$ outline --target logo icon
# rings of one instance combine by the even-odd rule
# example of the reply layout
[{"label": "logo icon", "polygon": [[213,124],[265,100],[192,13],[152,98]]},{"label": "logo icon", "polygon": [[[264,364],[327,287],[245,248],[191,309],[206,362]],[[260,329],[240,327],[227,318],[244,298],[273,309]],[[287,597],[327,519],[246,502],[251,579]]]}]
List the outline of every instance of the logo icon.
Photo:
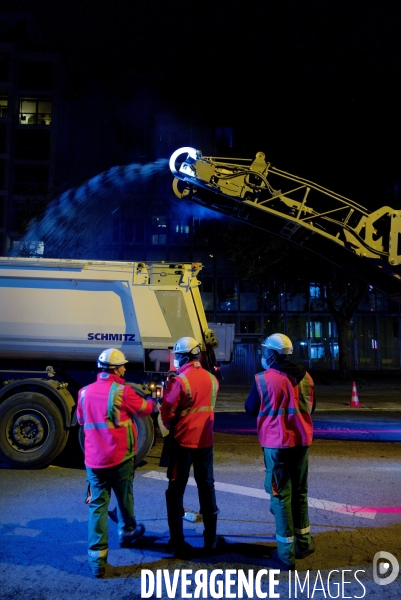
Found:
[{"label": "logo icon", "polygon": [[373,565],[373,578],[376,584],[381,585],[387,585],[393,582],[397,578],[399,571],[399,564],[395,556],[388,552],[381,551],[374,554]]}]

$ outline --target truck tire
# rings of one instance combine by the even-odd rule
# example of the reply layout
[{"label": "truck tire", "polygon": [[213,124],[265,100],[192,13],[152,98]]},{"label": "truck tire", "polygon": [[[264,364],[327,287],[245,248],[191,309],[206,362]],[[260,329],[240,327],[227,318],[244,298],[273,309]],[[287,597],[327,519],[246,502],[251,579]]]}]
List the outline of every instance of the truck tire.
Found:
[{"label": "truck tire", "polygon": [[0,406],[0,452],[10,465],[15,468],[39,468],[49,465],[55,457],[59,455],[67,443],[68,433],[64,426],[62,415],[56,405],[44,395],[36,392],[20,392],[4,400]]},{"label": "truck tire", "polygon": [[[152,419],[148,416],[143,418],[138,418],[134,416],[133,419],[136,425],[138,433],[137,446],[137,451],[135,457],[135,466],[138,466],[142,462],[153,446],[155,433]],[[81,448],[84,452],[84,428],[80,426],[78,435]]]},{"label": "truck tire", "polygon": [[153,446],[155,433],[152,419],[149,415],[143,418],[138,418],[134,416],[133,419],[135,422],[138,431],[137,448],[135,459],[135,466],[138,466],[145,458],[150,451]]}]

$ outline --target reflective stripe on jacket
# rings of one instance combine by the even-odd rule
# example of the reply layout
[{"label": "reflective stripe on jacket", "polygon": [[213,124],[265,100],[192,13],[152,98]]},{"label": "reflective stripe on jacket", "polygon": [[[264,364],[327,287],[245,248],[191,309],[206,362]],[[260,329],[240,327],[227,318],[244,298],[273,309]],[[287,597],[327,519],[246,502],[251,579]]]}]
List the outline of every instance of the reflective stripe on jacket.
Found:
[{"label": "reflective stripe on jacket", "polygon": [[77,416],[79,424],[84,427],[85,437],[85,464],[91,468],[105,468],[115,466],[134,456],[137,434],[136,426],[132,419],[132,415],[145,416],[150,414],[153,410],[154,405],[152,401],[145,401],[128,385],[124,385],[124,380],[116,375],[103,372],[98,374],[96,382],[89,385],[79,391],[77,411]]},{"label": "reflective stripe on jacket", "polygon": [[257,419],[257,428],[259,441],[262,447],[279,448],[292,447],[297,445],[308,446],[312,443],[313,433],[313,425],[311,415],[313,404],[314,384],[312,378],[307,372],[298,385],[294,385],[284,373],[271,368],[255,375],[255,380],[261,400],[260,410]]},{"label": "reflective stripe on jacket", "polygon": [[214,424],[214,409],[219,385],[216,377],[203,368],[198,361],[191,361],[179,369],[178,375],[171,378],[166,390],[161,407],[161,417],[164,425],[168,428],[172,427],[174,437],[180,445],[190,448],[203,448],[212,446],[214,442],[213,428]]}]

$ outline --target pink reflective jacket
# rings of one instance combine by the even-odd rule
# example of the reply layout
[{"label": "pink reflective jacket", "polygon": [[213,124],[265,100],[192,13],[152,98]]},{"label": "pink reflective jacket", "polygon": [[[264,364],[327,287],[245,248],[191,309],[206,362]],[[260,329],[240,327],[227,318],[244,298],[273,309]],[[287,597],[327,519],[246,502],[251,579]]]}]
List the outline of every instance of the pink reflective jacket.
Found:
[{"label": "pink reflective jacket", "polygon": [[168,428],[173,425],[174,429],[174,438],[182,446],[190,448],[204,448],[212,446],[214,442],[214,408],[219,385],[216,377],[203,368],[199,361],[191,361],[179,369],[178,375],[171,378],[168,384],[161,407],[161,417],[164,425]]},{"label": "pink reflective jacket", "polygon": [[298,384],[281,371],[271,368],[256,375],[255,379],[261,402],[257,422],[258,437],[261,446],[269,448],[283,448],[297,446],[308,446],[312,443],[313,435],[313,426],[311,414],[313,408],[314,390],[314,384],[312,378],[307,372]]},{"label": "pink reflective jacket", "polygon": [[97,381],[81,389],[78,396],[77,416],[79,424],[84,427],[85,437],[85,464],[91,468],[106,468],[118,465],[126,460],[134,457],[137,434],[136,426],[132,419],[132,415],[143,417],[152,413],[155,404],[151,400],[147,401],[141,397],[128,385],[124,385],[124,380],[117,375],[102,372],[97,374]]}]

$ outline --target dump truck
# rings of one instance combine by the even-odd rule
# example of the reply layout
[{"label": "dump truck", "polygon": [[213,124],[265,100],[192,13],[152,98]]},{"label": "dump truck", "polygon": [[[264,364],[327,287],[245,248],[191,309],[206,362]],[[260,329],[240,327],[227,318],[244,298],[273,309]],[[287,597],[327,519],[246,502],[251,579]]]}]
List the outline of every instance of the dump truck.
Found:
[{"label": "dump truck", "polygon": [[[234,336],[226,338],[216,360],[215,349],[219,345],[216,335],[207,322],[200,294],[198,275],[202,268],[201,263],[123,262],[3,257],[0,261],[0,458],[14,468],[38,468],[50,464],[64,449],[71,429],[77,425],[75,411],[79,389],[96,380],[96,359],[105,348],[114,347],[122,350],[128,359],[126,382],[144,397],[160,397],[172,366],[171,351],[176,340],[184,336],[192,336],[200,342],[202,364],[212,371],[218,369],[219,363],[230,362]],[[136,463],[141,462],[154,444],[154,417],[135,419],[138,432]]]}]

